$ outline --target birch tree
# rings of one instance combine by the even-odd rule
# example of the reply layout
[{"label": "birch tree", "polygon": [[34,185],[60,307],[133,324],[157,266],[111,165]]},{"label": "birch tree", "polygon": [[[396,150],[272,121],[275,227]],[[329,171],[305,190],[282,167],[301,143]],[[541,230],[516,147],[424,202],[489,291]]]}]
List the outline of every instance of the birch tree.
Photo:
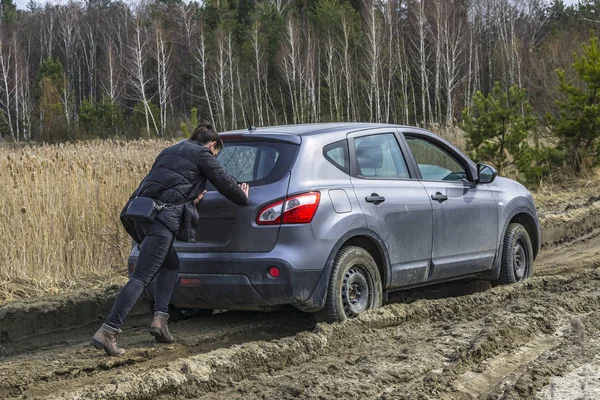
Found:
[{"label": "birch tree", "polygon": [[442,33],[441,37],[442,43],[442,59],[444,74],[444,86],[446,98],[446,114],[445,119],[447,125],[452,125],[454,116],[454,90],[461,84],[464,79],[462,73],[464,46],[464,31],[463,10],[457,7],[451,7],[449,4],[442,17]]},{"label": "birch tree", "polygon": [[158,94],[160,114],[160,128],[159,135],[163,137],[166,133],[167,123],[167,112],[172,88],[170,83],[171,77],[170,57],[171,55],[171,45],[166,40],[162,28],[156,24],[154,27],[155,41],[154,56],[156,64]]},{"label": "birch tree", "polygon": [[204,27],[202,23],[199,32],[199,44],[197,50],[197,56],[198,64],[200,68],[200,79],[202,86],[205,100],[206,100],[209,112],[211,122],[216,125],[217,121],[215,120],[215,116],[213,111],[212,102],[212,97],[209,92],[208,71],[208,57],[205,32]]},{"label": "birch tree", "polygon": [[146,127],[146,132],[149,136],[152,129],[158,135],[160,135],[160,130],[150,107],[150,102],[151,98],[148,97],[147,93],[150,80],[145,70],[147,58],[147,48],[148,42],[147,33],[140,15],[136,15],[133,31],[133,37],[128,50],[130,55],[129,58],[130,76],[129,83],[132,89],[131,99],[140,103],[143,108]]},{"label": "birch tree", "polygon": [[383,41],[381,37],[380,20],[380,13],[375,0],[366,0],[363,4],[364,9],[363,13],[363,17],[365,29],[365,50],[366,72],[367,77],[365,90],[367,94],[367,105],[370,115],[370,120],[376,122],[381,122],[382,118],[382,113],[380,100],[381,88],[381,81],[380,77],[381,69],[381,45]]},{"label": "birch tree", "polygon": [[71,3],[65,6],[58,6],[59,36],[61,39],[61,44],[64,55],[66,79],[62,88],[61,98],[64,109],[68,128],[75,112],[75,107],[71,91],[72,87],[71,82],[74,82],[74,67],[76,56],[76,45],[79,34],[79,15],[76,3]]},{"label": "birch tree", "polygon": [[15,96],[15,87],[9,82],[12,80],[15,61],[10,47],[10,43],[5,40],[2,33],[0,31],[0,58],[1,88],[2,96],[0,103],[3,119],[8,127],[8,129],[14,142],[18,141],[18,130],[16,135],[15,132],[12,115],[16,103]]},{"label": "birch tree", "polygon": [[297,96],[298,92],[297,85],[297,78],[299,66],[299,55],[300,37],[297,19],[292,15],[286,19],[285,24],[284,38],[283,47],[281,51],[282,55],[281,67],[284,81],[285,81],[288,91],[292,114],[292,123],[299,123],[301,117],[299,109],[300,100]]},{"label": "birch tree", "polygon": [[422,124],[426,124],[430,122],[431,109],[431,105],[429,89],[429,73],[428,69],[429,53],[426,47],[427,37],[427,33],[429,29],[426,12],[425,0],[413,0],[410,6],[413,10],[416,27],[416,38],[412,39],[414,51],[414,57],[418,62],[417,67],[420,80],[421,114],[420,120]]}]

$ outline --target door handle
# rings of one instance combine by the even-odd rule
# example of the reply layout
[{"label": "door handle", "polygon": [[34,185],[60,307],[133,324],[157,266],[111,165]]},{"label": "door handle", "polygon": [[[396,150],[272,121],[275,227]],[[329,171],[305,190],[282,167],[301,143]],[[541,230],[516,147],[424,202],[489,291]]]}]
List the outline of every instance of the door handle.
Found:
[{"label": "door handle", "polygon": [[376,193],[372,193],[371,196],[368,196],[365,198],[366,202],[375,203],[373,204],[377,205],[385,201],[385,197],[381,196],[380,196]]},{"label": "door handle", "polygon": [[448,196],[441,194],[443,193],[437,192],[436,194],[431,196],[432,199],[437,201],[441,203],[447,200],[448,200]]}]

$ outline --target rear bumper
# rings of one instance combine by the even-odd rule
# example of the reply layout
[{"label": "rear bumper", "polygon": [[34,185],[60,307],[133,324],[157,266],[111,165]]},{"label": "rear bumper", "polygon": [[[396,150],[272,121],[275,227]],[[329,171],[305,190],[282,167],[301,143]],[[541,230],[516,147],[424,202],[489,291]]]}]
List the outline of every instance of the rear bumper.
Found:
[{"label": "rear bumper", "polygon": [[[260,309],[289,304],[299,305],[308,300],[319,282],[323,270],[294,270],[285,260],[270,258],[261,258],[259,254],[223,254],[216,257],[214,254],[208,257],[197,253],[178,253],[180,261],[180,270],[171,301],[174,306],[192,308],[235,309]],[[149,299],[153,298],[154,285],[150,284],[143,295]],[[274,279],[267,271],[272,267],[277,267],[281,274]],[[129,259],[128,265],[137,265],[137,252],[133,251]],[[187,280],[187,284],[182,284],[182,280]]]}]

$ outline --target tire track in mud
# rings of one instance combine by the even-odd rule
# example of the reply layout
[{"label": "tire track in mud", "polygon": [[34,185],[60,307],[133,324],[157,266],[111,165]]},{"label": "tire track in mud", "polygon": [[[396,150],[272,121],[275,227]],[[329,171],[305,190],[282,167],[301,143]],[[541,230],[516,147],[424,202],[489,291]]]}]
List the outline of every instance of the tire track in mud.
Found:
[{"label": "tire track in mud", "polygon": [[455,398],[472,398],[460,391],[460,378],[469,371],[484,371],[487,362],[528,346],[533,338],[550,337],[560,345],[571,340],[561,333],[569,330],[569,321],[563,310],[572,315],[592,315],[600,303],[600,293],[597,289],[600,279],[600,271],[593,270],[577,275],[536,278],[518,285],[494,288],[485,292],[462,297],[416,302],[409,304],[392,304],[342,324],[319,325],[315,333],[306,332],[274,341],[247,343],[175,360],[160,368],[141,366],[97,374],[90,379],[75,379],[68,382],[51,382],[38,388],[28,388],[22,393],[29,398],[48,395],[52,398],[84,398],[127,399],[188,397],[195,398],[385,398],[393,399],[436,398],[446,394]]},{"label": "tire track in mud", "polygon": [[185,321],[180,321],[171,325],[176,342],[170,345],[157,345],[148,333],[147,328],[151,318],[148,314],[143,328],[125,329],[119,342],[130,351],[123,358],[110,358],[87,344],[92,334],[77,338],[79,343],[66,346],[60,345],[34,352],[6,358],[0,365],[0,398],[19,396],[28,389],[40,396],[53,392],[45,390],[44,386],[69,387],[75,382],[94,380],[98,376],[118,374],[125,368],[139,371],[161,367],[174,360],[196,354],[200,354],[249,341],[270,340],[292,335],[314,327],[314,320],[311,316],[292,309],[284,309],[274,314],[231,312]]},{"label": "tire track in mud", "polygon": [[[37,341],[29,353],[0,359],[0,397],[41,398],[119,398],[138,399],[161,398],[325,398],[375,398],[388,399],[441,398],[447,399],[496,398],[533,398],[552,376],[565,373],[591,360],[589,353],[600,351],[600,345],[589,342],[587,353],[581,353],[571,321],[575,317],[592,336],[600,331],[600,316],[595,311],[600,302],[600,272],[593,269],[600,264],[600,232],[594,222],[579,225],[579,236],[575,235],[578,223],[573,221],[566,239],[544,239],[545,246],[535,266],[535,278],[518,285],[490,289],[489,282],[471,280],[390,294],[390,305],[343,324],[319,325],[314,332],[309,332],[315,326],[311,317],[288,307],[272,314],[256,313],[226,313],[172,324],[177,343],[156,347],[143,325],[137,325],[124,332],[120,341],[130,352],[122,359],[111,359],[88,347],[89,332],[80,329],[72,331],[74,337],[65,344],[34,350],[51,342]],[[547,225],[568,217],[560,214],[544,216]],[[578,210],[577,218],[600,214]],[[37,336],[47,338],[41,323]],[[147,317],[140,312],[140,321]]]}]

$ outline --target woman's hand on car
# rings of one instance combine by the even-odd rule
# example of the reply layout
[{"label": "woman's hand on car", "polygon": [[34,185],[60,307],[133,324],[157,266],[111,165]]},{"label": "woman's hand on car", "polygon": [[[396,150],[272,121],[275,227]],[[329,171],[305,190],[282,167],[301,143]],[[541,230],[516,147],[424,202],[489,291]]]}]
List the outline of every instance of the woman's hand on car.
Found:
[{"label": "woman's hand on car", "polygon": [[196,205],[202,200],[204,196],[207,191],[205,189],[203,192],[199,194],[197,198],[193,200],[193,204]]},{"label": "woman's hand on car", "polygon": [[246,183],[245,183],[238,184],[244,193],[245,193],[246,197],[249,197],[249,185]]}]

